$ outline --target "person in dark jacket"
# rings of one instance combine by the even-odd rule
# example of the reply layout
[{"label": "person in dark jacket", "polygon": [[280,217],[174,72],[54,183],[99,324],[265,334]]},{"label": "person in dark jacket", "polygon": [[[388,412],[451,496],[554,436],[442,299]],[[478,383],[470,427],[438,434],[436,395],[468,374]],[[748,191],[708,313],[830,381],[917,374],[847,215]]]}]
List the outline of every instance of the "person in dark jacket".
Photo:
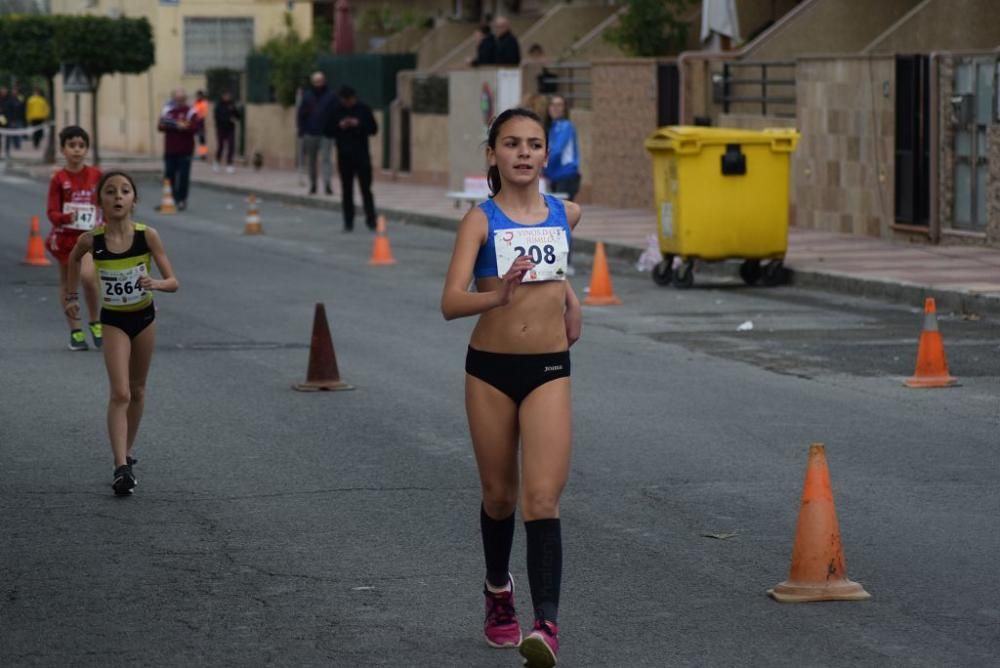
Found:
[{"label": "person in dark jacket", "polygon": [[336,104],[335,96],[327,86],[324,72],[316,71],[310,77],[310,86],[303,92],[297,113],[297,124],[298,136],[301,141],[303,159],[307,165],[310,183],[309,194],[315,194],[317,187],[317,160],[321,157],[325,192],[328,196],[333,194],[331,178],[333,169],[330,157],[331,136],[325,132]]},{"label": "person in dark jacket", "polygon": [[475,35],[476,39],[476,55],[467,62],[473,67],[483,65],[492,65],[496,64],[496,41],[488,24],[483,24],[477,28]]},{"label": "person in dark jacket", "polygon": [[[14,97],[5,86],[0,86],[0,129],[13,129],[14,126],[16,110]],[[11,137],[5,135],[0,137],[0,154],[4,154],[9,156],[12,144]]]},{"label": "person in dark jacket", "polygon": [[510,25],[507,18],[501,16],[494,19],[494,29],[496,36],[495,50],[496,64],[502,66],[516,66],[520,64],[521,58],[519,44],[517,39],[510,30]]},{"label": "person in dark jacket", "polygon": [[173,92],[172,100],[165,105],[160,114],[158,125],[158,130],[164,133],[164,160],[165,168],[164,177],[170,180],[172,193],[178,210],[186,210],[192,158],[195,148],[195,137],[201,126],[201,122],[194,108],[188,105],[186,93],[183,89],[178,89]]},{"label": "person in dark jacket", "polygon": [[374,231],[376,224],[375,204],[371,190],[372,176],[372,169],[368,143],[369,137],[377,133],[378,127],[370,108],[358,99],[356,92],[350,86],[343,86],[338,93],[339,103],[332,114],[331,126],[337,149],[337,159],[342,191],[342,205],[344,232],[353,231],[354,206],[353,193],[353,182],[356,175],[360,187],[367,226]]},{"label": "person in dark jacket", "polygon": [[216,126],[217,148],[213,170],[218,172],[224,149],[226,153],[226,173],[234,173],[233,162],[235,131],[235,123],[241,120],[242,113],[232,98],[231,92],[227,90],[222,93],[213,110],[214,121]]}]

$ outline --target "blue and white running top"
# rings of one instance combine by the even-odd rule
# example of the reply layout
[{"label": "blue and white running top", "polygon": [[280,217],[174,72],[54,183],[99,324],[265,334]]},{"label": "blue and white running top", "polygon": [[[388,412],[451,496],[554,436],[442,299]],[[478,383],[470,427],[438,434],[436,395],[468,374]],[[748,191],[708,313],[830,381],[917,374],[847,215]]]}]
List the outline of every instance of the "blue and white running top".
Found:
[{"label": "blue and white running top", "polygon": [[487,217],[488,229],[485,242],[479,250],[474,267],[474,278],[499,277],[506,273],[519,255],[528,255],[536,266],[524,276],[523,282],[555,280],[565,280],[568,254],[571,242],[571,229],[566,218],[565,207],[559,199],[547,194],[543,194],[549,213],[546,219],[534,225],[525,225],[511,220],[491,198],[479,205]]}]

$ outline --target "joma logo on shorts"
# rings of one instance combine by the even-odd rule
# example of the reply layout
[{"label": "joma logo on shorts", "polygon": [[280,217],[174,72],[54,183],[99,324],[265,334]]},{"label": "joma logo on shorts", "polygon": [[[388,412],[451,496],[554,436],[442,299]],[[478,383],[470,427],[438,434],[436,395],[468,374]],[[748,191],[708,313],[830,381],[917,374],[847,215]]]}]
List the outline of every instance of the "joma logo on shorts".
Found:
[{"label": "joma logo on shorts", "polygon": [[544,367],[544,372],[559,371],[563,369],[563,365],[559,365],[557,366],[548,366]]}]

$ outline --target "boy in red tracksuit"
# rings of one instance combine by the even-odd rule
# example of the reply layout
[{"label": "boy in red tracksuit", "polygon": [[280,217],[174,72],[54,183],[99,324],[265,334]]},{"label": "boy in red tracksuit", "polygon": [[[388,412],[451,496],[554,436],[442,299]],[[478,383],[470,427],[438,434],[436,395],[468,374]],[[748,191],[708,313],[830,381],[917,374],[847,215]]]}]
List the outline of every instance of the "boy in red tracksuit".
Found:
[{"label": "boy in red tracksuit", "polygon": [[[58,261],[60,280],[60,305],[68,298],[67,290],[68,260],[78,238],[85,232],[103,223],[96,188],[102,174],[98,168],[85,165],[84,160],[89,149],[89,137],[86,131],[77,126],[68,126],[59,133],[61,151],[65,159],[65,167],[54,174],[49,184],[47,214],[53,227],[46,240],[46,247]],[[99,317],[97,287],[93,260],[87,254],[81,265],[82,286],[90,317],[89,327],[94,345],[99,349],[102,344],[102,329]],[[69,349],[75,351],[88,351],[88,345],[79,318],[66,317],[71,330]]]}]

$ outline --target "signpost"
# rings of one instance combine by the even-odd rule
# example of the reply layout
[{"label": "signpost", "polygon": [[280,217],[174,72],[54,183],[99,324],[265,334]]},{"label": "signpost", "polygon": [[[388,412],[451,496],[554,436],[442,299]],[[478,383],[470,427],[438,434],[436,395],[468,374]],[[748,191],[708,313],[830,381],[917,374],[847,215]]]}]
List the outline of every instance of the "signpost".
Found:
[{"label": "signpost", "polygon": [[76,64],[70,63],[63,63],[61,67],[62,69],[63,93],[74,93],[75,124],[80,125],[80,93],[93,93],[93,83],[82,67]]}]

